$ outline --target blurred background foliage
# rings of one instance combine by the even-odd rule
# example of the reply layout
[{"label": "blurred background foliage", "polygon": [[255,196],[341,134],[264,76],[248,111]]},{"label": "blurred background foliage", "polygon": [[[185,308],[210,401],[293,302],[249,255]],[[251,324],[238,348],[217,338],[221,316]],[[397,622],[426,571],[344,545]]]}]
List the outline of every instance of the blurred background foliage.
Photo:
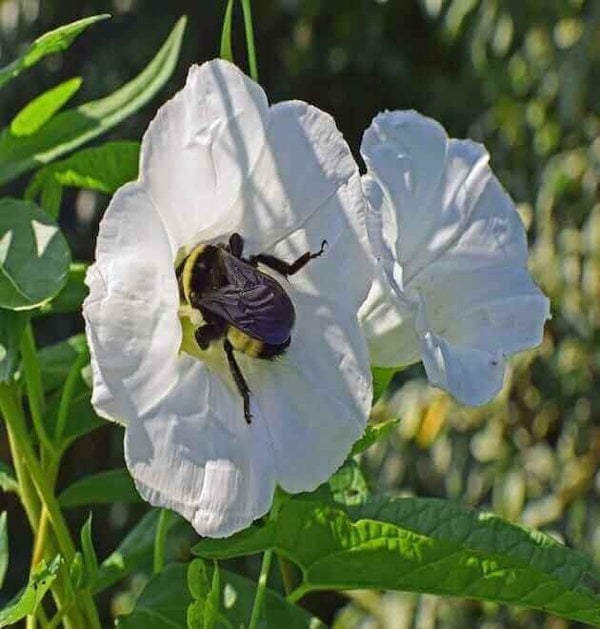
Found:
[{"label": "blurred background foliage", "polygon": [[[379,110],[411,107],[438,119],[454,137],[468,136],[486,143],[494,169],[516,201],[530,238],[532,272],[552,301],[553,318],[547,325],[543,346],[514,360],[499,400],[481,409],[463,409],[442,393],[429,389],[419,366],[398,374],[388,395],[375,407],[375,418],[401,417],[397,430],[363,457],[362,464],[373,490],[401,495],[442,496],[494,511],[515,522],[541,528],[600,560],[600,195],[600,0],[253,0],[260,79],[272,101],[294,98],[310,101],[334,115],[357,157],[361,134]],[[141,112],[123,124],[109,137],[138,140],[159,104],[183,84],[188,65],[216,56],[225,2],[197,0],[0,0],[0,64],[8,63],[25,44],[48,29],[87,15],[108,11],[114,18],[91,29],[64,55],[52,56],[4,89],[0,103],[2,126],[37,93],[68,78],[81,75],[85,82],[77,97],[81,102],[106,94],[133,76],[145,65],[181,13],[190,18],[179,68],[167,88]],[[348,600],[331,596],[312,602],[335,628],[532,627],[562,628],[575,625],[537,613],[488,604],[398,593],[356,592]],[[77,259],[91,260],[97,223],[109,198],[86,190],[66,194],[60,218]],[[112,427],[101,429],[73,447],[61,483],[66,484],[85,473],[122,465],[120,434]],[[98,553],[108,554],[144,507],[114,504],[95,513]],[[41,342],[56,341],[82,328],[80,317],[48,317],[36,331]],[[27,557],[29,540],[22,524],[12,517],[13,558]],[[240,15],[236,13],[235,59],[245,68],[244,46]],[[104,612],[127,604],[129,592],[113,591]],[[14,184],[10,192],[20,195],[27,179]],[[237,568],[254,572],[257,566],[250,560]],[[10,583],[19,584],[27,565]],[[72,515],[81,525],[86,513]]]}]

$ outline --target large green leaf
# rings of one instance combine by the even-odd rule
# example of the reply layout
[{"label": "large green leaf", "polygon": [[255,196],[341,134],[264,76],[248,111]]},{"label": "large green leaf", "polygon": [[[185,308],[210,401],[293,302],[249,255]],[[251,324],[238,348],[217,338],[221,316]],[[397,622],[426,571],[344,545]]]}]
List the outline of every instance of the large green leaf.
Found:
[{"label": "large green leaf", "polygon": [[103,14],[85,18],[60,27],[43,35],[34,41],[25,52],[25,53],[8,65],[0,69],[0,89],[9,81],[20,74],[24,70],[38,63],[41,59],[47,55],[65,50],[69,47],[76,37],[80,34],[89,26],[97,22],[109,18],[110,14]]},{"label": "large green leaf", "polygon": [[11,379],[18,367],[20,358],[20,343],[21,337],[28,319],[26,314],[0,308],[0,382],[6,382]]},{"label": "large green leaf", "polygon": [[130,503],[143,501],[136,490],[130,474],[126,469],[115,469],[88,476],[75,482],[64,490],[59,497],[59,502],[63,508],[69,508],[93,504],[112,504],[116,502],[125,502]]},{"label": "large green leaf", "polygon": [[[100,565],[95,589],[98,593],[133,572],[151,573],[154,542],[159,514],[159,510],[153,509],[144,515],[118,546]],[[181,560],[182,555],[189,554],[189,544],[193,535],[192,530],[188,523],[173,512],[167,520],[167,540],[165,553],[166,561]]]},{"label": "large green leaf", "polygon": [[315,589],[385,588],[488,600],[535,608],[568,618],[600,626],[600,598],[597,593],[595,570],[590,560],[580,553],[567,548],[541,533],[520,528],[490,514],[481,513],[444,500],[420,498],[387,499],[348,508],[316,501],[309,495],[282,500],[274,516],[266,524],[246,530],[227,540],[203,540],[193,549],[204,558],[223,558],[259,552],[271,547],[300,566],[304,581],[293,598]]},{"label": "large green leaf", "polygon": [[79,76],[68,80],[48,90],[37,97],[25,106],[13,119],[10,125],[10,132],[15,136],[27,136],[33,134],[47,122],[71,99],[81,86],[82,80]]},{"label": "large green leaf", "polygon": [[16,623],[26,616],[34,612],[40,602],[56,577],[62,561],[62,559],[58,554],[49,565],[43,560],[39,563],[31,576],[28,584],[16,601],[0,611],[0,627]]},{"label": "large green leaf", "polygon": [[[83,301],[88,293],[88,289],[85,283],[85,277],[88,266],[86,263],[78,262],[74,262],[70,264],[66,283],[63,288],[53,300],[45,304],[39,309],[35,311],[35,315],[41,315],[80,311]],[[43,196],[42,195],[41,204],[45,209]],[[60,184],[59,187],[58,193],[61,194]]]},{"label": "large green leaf", "polygon": [[127,182],[137,178],[140,143],[136,142],[123,141],[107,142],[101,146],[83,149],[65,159],[48,165],[38,171],[26,191],[26,198],[34,199],[39,194],[42,207],[55,218],[59,212],[63,187],[74,187],[92,189],[109,194],[113,193],[121,186]]},{"label": "large green leaf", "polygon": [[186,20],[182,17],[177,23],[158,53],[145,69],[134,79],[107,97],[83,104],[76,108],[58,114],[35,133],[26,137],[14,136],[9,129],[4,129],[0,137],[0,184],[5,183],[42,164],[46,164],[75,149],[111,128],[135,112],[150,100],[165,83],[172,73],[178,57]]},{"label": "large green leaf", "polygon": [[16,310],[30,309],[38,306],[51,298],[59,292],[66,282],[70,259],[70,252],[65,239],[56,224],[39,208],[33,203],[15,199],[5,198],[0,200],[0,307]]},{"label": "large green leaf", "polygon": [[[146,629],[162,629],[168,627],[185,629],[196,626],[186,623],[186,610],[193,600],[186,586],[187,564],[171,564],[149,582],[140,595],[131,614],[118,617],[117,626],[121,629],[130,629],[142,627]],[[225,570],[220,570],[220,598],[219,611],[236,629],[248,625],[254,601],[256,584],[245,578]],[[293,606],[271,589],[266,589],[264,623],[259,626],[277,629],[324,629],[324,625],[301,608]],[[197,578],[198,572],[192,570],[191,579]],[[216,627],[228,626],[222,622],[217,622]],[[195,589],[196,583],[187,583]]]}]

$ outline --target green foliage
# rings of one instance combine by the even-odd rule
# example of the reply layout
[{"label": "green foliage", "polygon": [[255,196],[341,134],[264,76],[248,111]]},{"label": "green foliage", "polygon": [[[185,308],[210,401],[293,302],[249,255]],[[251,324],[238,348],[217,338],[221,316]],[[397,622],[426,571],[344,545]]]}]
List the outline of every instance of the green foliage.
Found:
[{"label": "green foliage", "polygon": [[92,539],[92,514],[90,511],[89,515],[80,532],[80,538],[82,554],[82,571],[81,586],[86,587],[93,588],[98,578],[98,562]]},{"label": "green foliage", "polygon": [[331,478],[328,484],[334,501],[347,506],[360,504],[364,502],[368,499],[370,492],[365,478],[357,462],[350,457],[344,464]]},{"label": "green foliage", "polygon": [[7,519],[7,512],[3,511],[0,515],[0,588],[1,590],[9,563],[9,547],[8,542]]},{"label": "green foliage", "polygon": [[63,560],[58,554],[48,565],[44,559],[37,565],[26,587],[15,602],[11,604],[0,612],[0,627],[6,626],[17,622],[26,616],[34,612],[55,579]]},{"label": "green foliage", "polygon": [[10,133],[14,136],[28,136],[33,134],[54,116],[75,94],[81,86],[82,80],[79,76],[68,80],[48,90],[27,104],[13,119],[10,125]]},{"label": "green foliage", "polygon": [[154,58],[137,77],[107,97],[81,105],[74,109],[57,114],[34,134],[26,137],[16,137],[8,129],[4,129],[0,136],[0,184],[5,183],[38,166],[52,161],[98,136],[124,120],[148,102],[166,82],[171,75],[178,57],[186,20],[182,17],[177,23],[163,45]]},{"label": "green foliage", "polygon": [[351,455],[359,454],[367,449],[376,442],[388,437],[401,420],[398,419],[392,419],[376,424],[368,424],[363,435],[353,446],[351,453]]},{"label": "green foliage", "polygon": [[294,595],[294,599],[311,590],[376,588],[406,590],[489,600],[537,608],[572,619],[600,625],[600,599],[587,583],[596,578],[593,564],[583,555],[559,544],[547,536],[512,525],[492,515],[477,512],[443,500],[414,498],[397,500],[385,499],[345,509],[339,505],[325,504],[308,495],[282,500],[276,513],[267,523],[244,531],[227,540],[203,540],[193,550],[204,558],[222,559],[274,549],[298,565],[303,572],[303,582]]},{"label": "green foliage", "polygon": [[17,481],[13,469],[9,465],[2,461],[0,461],[0,489],[4,492],[19,492],[19,486]]},{"label": "green foliage", "polygon": [[391,381],[394,374],[398,372],[398,368],[394,368],[372,367],[373,387],[373,403],[375,404],[383,395],[386,391]]},{"label": "green foliage", "polygon": [[[35,314],[53,314],[73,312],[81,309],[83,301],[87,295],[88,290],[85,284],[85,277],[88,265],[84,263],[76,262],[70,264],[67,280],[65,285],[55,298],[51,301],[43,305]],[[51,179],[58,187],[57,192],[60,196],[63,192],[55,179]],[[46,209],[44,198],[44,194],[42,193],[41,202],[43,208]],[[60,197],[57,203],[60,204]]]},{"label": "green foliage", "polygon": [[67,487],[59,496],[59,502],[63,508],[70,508],[92,504],[112,504],[118,502],[141,502],[141,498],[137,492],[130,474],[127,469],[116,469],[87,476]]},{"label": "green foliage", "polygon": [[220,572],[216,562],[212,572],[212,580],[209,580],[209,574],[205,563],[200,559],[196,559],[189,564],[187,571],[187,585],[193,600],[187,608],[187,627],[201,627],[205,629],[212,629],[217,626],[220,615],[219,611],[220,587]]},{"label": "green foliage", "polygon": [[49,345],[38,350],[43,387],[46,392],[54,391],[64,383],[74,362],[82,355],[87,355],[87,346],[84,334],[78,334],[53,345]]},{"label": "green foliage", "polygon": [[8,65],[0,69],[0,88],[12,79],[19,75],[22,71],[36,64],[47,55],[66,50],[77,37],[89,26],[97,22],[109,18],[109,14],[102,14],[85,18],[60,27],[43,35],[34,41],[29,47],[24,54]]},{"label": "green foliage", "polygon": [[54,218],[59,214],[63,187],[72,187],[93,189],[110,195],[126,182],[137,178],[140,145],[138,142],[114,141],[97,147],[82,149],[66,159],[49,164],[38,171],[27,188],[25,198],[34,199],[39,194],[42,207]]},{"label": "green foliage", "polygon": [[65,284],[70,260],[70,252],[65,239],[58,227],[48,216],[33,203],[15,199],[5,198],[0,200],[0,281],[0,307],[18,310],[34,308],[55,296]]},{"label": "green foliage", "polygon": [[0,382],[7,382],[13,377],[19,365],[20,355],[20,345],[21,337],[27,322],[27,316],[22,313],[4,309],[0,309]]}]

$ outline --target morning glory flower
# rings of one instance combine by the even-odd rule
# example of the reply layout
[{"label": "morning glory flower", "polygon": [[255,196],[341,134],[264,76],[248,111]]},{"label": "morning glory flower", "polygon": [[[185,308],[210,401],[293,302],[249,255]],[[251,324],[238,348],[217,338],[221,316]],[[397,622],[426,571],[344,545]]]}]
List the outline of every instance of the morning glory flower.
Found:
[{"label": "morning glory flower", "polygon": [[368,169],[362,183],[370,206],[368,222],[369,238],[377,263],[376,280],[360,314],[370,347],[372,362],[378,366],[404,366],[422,360],[430,383],[451,393],[459,402],[469,405],[481,405],[492,399],[502,388],[507,356],[540,344],[544,322],[549,316],[549,302],[534,283],[527,268],[527,247],[525,231],[514,204],[490,169],[486,149],[473,141],[450,139],[440,124],[413,111],[393,111],[378,115],[362,137],[361,153]]},{"label": "morning glory flower", "polygon": [[[268,511],[276,485],[291,493],[312,490],[339,468],[355,440],[362,434],[372,399],[368,351],[357,320],[357,311],[369,291],[372,271],[367,251],[365,221],[366,207],[357,166],[332,117],[303,102],[293,101],[269,105],[263,90],[229,62],[215,60],[190,69],[185,87],[159,110],[142,140],[139,179],[119,189],[100,223],[95,262],[86,277],[90,292],[83,306],[93,374],[93,404],[100,415],[125,424],[125,460],[141,495],[152,504],[174,509],[190,521],[201,535],[220,537],[240,530]],[[276,278],[294,304],[295,320],[288,349],[272,361],[233,352],[250,390],[251,424],[245,421],[242,401],[219,339],[203,351],[194,339],[199,315],[185,301],[175,272],[197,244],[227,243],[234,232],[242,236],[245,258],[263,252],[291,263],[306,251],[316,252],[326,240],[325,252],[288,279],[260,265],[260,270]]]}]

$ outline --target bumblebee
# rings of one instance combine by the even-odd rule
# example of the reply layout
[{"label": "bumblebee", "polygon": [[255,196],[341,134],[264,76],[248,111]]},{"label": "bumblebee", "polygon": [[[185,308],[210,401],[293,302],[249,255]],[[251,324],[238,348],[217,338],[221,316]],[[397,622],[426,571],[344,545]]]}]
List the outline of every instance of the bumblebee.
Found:
[{"label": "bumblebee", "polygon": [[211,342],[221,339],[231,374],[243,401],[244,416],[247,423],[251,423],[250,402],[250,390],[238,364],[234,352],[238,351],[259,359],[272,360],[285,352],[291,341],[291,334],[295,320],[295,311],[292,301],[279,282],[257,268],[260,263],[287,278],[300,271],[309,261],[323,255],[328,241],[323,241],[320,250],[315,253],[306,252],[293,262],[288,263],[274,256],[262,253],[243,258],[244,240],[239,234],[233,233],[227,243],[201,244],[194,248],[176,270],[181,300],[200,312],[204,321],[194,332],[195,339],[200,349],[206,350]]}]

